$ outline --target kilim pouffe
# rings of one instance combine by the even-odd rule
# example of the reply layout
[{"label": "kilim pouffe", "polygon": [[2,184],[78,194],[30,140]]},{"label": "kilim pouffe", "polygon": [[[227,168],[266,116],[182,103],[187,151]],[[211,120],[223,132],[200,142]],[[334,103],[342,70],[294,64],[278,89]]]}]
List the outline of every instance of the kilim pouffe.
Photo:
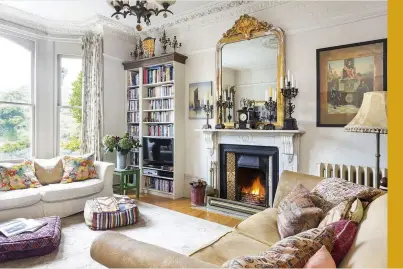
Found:
[{"label": "kilim pouffe", "polygon": [[85,205],[84,212],[84,216],[86,224],[93,230],[104,230],[113,228],[123,226],[131,225],[136,223],[139,214],[137,206],[135,204],[133,199],[131,199],[127,196],[117,195],[112,196],[114,197],[101,197],[92,199],[87,201]]},{"label": "kilim pouffe", "polygon": [[61,237],[61,220],[57,215],[52,217],[47,217],[35,219],[40,222],[45,222],[48,224],[34,232],[28,232],[12,236],[8,238],[1,234],[0,235],[0,262],[11,260],[44,255],[51,253],[58,248]]}]

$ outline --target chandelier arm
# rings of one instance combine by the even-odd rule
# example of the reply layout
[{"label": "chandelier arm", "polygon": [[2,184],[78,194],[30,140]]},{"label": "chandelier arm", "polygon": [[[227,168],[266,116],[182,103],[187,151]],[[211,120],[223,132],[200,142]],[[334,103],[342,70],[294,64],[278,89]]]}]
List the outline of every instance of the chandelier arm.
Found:
[{"label": "chandelier arm", "polygon": [[162,12],[167,12],[172,14],[173,16],[173,12],[167,9],[164,9],[157,11],[156,16],[157,16]]}]

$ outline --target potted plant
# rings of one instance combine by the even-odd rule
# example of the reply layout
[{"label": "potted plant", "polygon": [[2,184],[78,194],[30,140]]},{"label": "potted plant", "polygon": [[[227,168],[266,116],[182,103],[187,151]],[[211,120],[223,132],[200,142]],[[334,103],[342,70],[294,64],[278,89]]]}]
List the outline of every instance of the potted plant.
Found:
[{"label": "potted plant", "polygon": [[104,136],[103,140],[103,144],[105,148],[105,152],[113,152],[115,149],[117,152],[117,169],[121,170],[126,168],[126,157],[129,152],[133,149],[137,149],[137,148],[141,147],[141,145],[138,139],[134,139],[132,137],[131,138],[127,132],[123,137],[108,135]]}]

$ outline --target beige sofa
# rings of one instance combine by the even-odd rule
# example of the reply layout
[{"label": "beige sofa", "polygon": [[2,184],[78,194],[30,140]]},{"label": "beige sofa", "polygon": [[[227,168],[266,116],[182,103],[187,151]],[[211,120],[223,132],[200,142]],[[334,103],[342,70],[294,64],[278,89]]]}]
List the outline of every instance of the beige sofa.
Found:
[{"label": "beige sofa", "polygon": [[64,217],[75,214],[84,210],[85,202],[89,199],[97,197],[110,196],[113,194],[112,184],[113,182],[113,173],[115,165],[113,163],[101,162],[95,162],[95,167],[99,178],[65,184],[51,184],[37,188],[8,191],[0,191],[0,222],[20,217],[31,218],[37,218],[47,216],[57,216]]},{"label": "beige sofa", "polygon": [[[93,259],[110,268],[141,268],[153,267],[168,268],[206,268],[219,267],[227,260],[244,255],[254,255],[266,250],[280,239],[277,227],[277,206],[283,197],[289,193],[296,184],[300,183],[310,190],[323,178],[303,174],[285,171],[281,176],[274,203],[274,208],[267,209],[250,217],[239,224],[230,232],[208,245],[196,251],[188,257],[153,245],[137,241],[121,234],[114,232],[107,232],[98,237],[93,243],[91,249],[91,255]],[[387,268],[387,194],[373,201],[366,210],[363,220],[360,225],[359,231],[352,247],[340,266],[342,268]]]}]

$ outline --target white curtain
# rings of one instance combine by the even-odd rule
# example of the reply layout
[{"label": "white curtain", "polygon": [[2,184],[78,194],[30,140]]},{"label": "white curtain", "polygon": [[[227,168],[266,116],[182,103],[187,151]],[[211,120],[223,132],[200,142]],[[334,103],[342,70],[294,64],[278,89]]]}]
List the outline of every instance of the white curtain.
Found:
[{"label": "white curtain", "polygon": [[88,33],[82,38],[83,44],[83,75],[82,86],[83,98],[82,103],[83,107],[82,116],[82,129],[81,136],[82,140],[81,149],[80,148],[82,154],[94,152],[96,160],[102,160],[103,154],[102,144],[103,126],[103,45],[103,39],[100,34]]}]

